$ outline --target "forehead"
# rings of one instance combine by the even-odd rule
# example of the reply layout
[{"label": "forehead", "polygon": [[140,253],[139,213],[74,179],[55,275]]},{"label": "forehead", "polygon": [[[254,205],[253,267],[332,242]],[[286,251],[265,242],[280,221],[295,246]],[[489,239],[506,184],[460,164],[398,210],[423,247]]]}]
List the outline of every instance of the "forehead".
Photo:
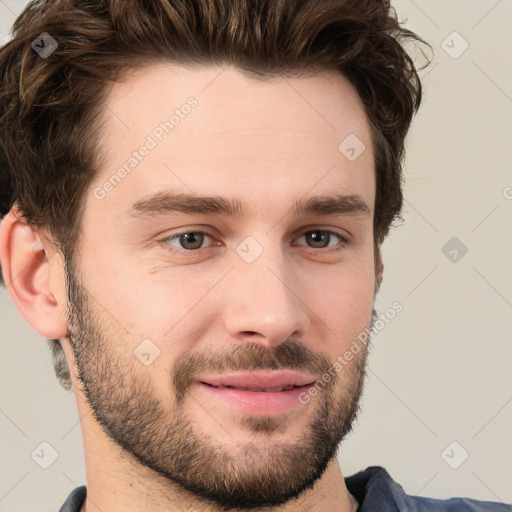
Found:
[{"label": "forehead", "polygon": [[[262,196],[270,199],[291,200],[313,188],[315,193],[324,193],[335,188],[337,192],[358,193],[372,206],[374,195],[374,168],[369,125],[359,96],[346,78],[334,71],[301,78],[280,77],[264,80],[247,77],[234,67],[206,66],[187,67],[165,62],[133,70],[121,82],[113,84],[107,101],[102,132],[103,146],[107,151],[105,160],[91,188],[104,187],[107,191],[100,207],[89,195],[96,207],[123,210],[141,197],[167,188],[190,193],[248,197],[260,205]],[[352,147],[361,154],[356,160],[348,158],[344,152]]]}]

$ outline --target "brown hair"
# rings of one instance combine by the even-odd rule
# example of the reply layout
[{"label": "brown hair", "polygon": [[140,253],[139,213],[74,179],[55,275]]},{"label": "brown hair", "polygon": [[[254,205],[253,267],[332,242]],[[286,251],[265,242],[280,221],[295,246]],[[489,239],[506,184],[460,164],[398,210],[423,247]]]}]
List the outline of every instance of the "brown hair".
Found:
[{"label": "brown hair", "polygon": [[[420,106],[422,89],[414,62],[401,44],[410,41],[431,47],[417,35],[401,26],[389,0],[32,0],[15,22],[11,39],[0,50],[0,215],[5,215],[16,204],[29,225],[48,228],[56,246],[66,258],[72,258],[79,238],[85,196],[98,170],[102,156],[98,129],[110,84],[122,79],[124,71],[158,61],[170,61],[180,64],[232,64],[244,73],[263,79],[284,75],[314,74],[316,70],[337,70],[348,78],[362,99],[372,131],[377,184],[374,220],[374,244],[377,252],[402,207],[402,165],[405,140],[413,115]],[[68,370],[59,340],[50,340],[56,374],[66,390],[70,387]],[[43,58],[31,45],[45,31],[59,44],[52,53]]]}]

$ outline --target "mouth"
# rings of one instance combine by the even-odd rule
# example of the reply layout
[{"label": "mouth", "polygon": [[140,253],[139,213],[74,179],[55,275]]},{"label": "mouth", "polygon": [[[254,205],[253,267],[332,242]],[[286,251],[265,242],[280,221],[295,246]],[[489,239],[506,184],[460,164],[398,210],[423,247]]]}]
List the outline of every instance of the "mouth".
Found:
[{"label": "mouth", "polygon": [[207,382],[202,382],[200,383],[214,388],[221,389],[232,389],[244,391],[272,393],[286,391],[297,388],[307,388],[310,384],[302,386],[299,386],[291,384],[283,386],[280,386],[272,388],[254,388],[239,386],[221,385],[217,386],[210,384]]},{"label": "mouth", "polygon": [[203,384],[221,389],[234,389],[246,391],[263,392],[277,392],[289,390],[314,384],[316,379],[310,375],[302,374],[298,372],[289,370],[283,371],[263,371],[256,371],[225,375],[205,377],[198,380]]},{"label": "mouth", "polygon": [[252,415],[263,416],[282,414],[304,404],[300,399],[301,395],[315,382],[315,378],[292,371],[270,372],[257,371],[244,373],[201,378],[195,381],[199,392],[204,393],[210,403],[219,403],[229,408],[230,414],[233,409],[239,412]]}]

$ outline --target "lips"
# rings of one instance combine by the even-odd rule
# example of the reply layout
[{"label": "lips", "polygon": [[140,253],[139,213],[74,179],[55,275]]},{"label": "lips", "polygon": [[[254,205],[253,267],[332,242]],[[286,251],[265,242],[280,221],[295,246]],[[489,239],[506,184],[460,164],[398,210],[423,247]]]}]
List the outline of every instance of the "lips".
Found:
[{"label": "lips", "polygon": [[202,383],[216,388],[225,389],[234,389],[246,391],[261,392],[268,392],[268,393],[284,391],[313,384],[316,379],[311,376],[292,371],[281,371],[277,372],[261,371],[254,371],[242,373],[227,375],[207,377],[203,377],[197,380]]},{"label": "lips", "polygon": [[[290,385],[277,387],[273,388],[254,388],[234,386],[224,386],[212,386],[220,389],[234,389],[246,391],[259,392],[279,392],[289,390],[299,386]],[[211,386],[207,383],[203,383],[206,384]]]}]

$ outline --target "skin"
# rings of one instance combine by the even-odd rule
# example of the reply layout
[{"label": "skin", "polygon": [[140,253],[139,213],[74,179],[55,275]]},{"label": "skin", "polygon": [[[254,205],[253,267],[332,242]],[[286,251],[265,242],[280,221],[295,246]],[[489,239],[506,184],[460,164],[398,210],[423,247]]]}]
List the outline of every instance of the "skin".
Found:
[{"label": "skin", "polygon": [[[349,347],[354,339],[371,325],[377,280],[382,278],[382,262],[375,264],[372,226],[375,197],[375,174],[369,126],[358,94],[343,76],[328,72],[309,77],[257,81],[232,68],[208,66],[189,68],[164,63],[133,71],[126,81],[112,85],[102,131],[108,155],[86,196],[81,242],[74,262],[68,261],[50,244],[48,231],[29,227],[15,208],[0,223],[0,259],[11,298],[26,320],[45,338],[61,340],[70,369],[82,429],[87,477],[87,499],[82,511],[93,512],[262,510],[355,512],[357,503],[347,490],[335,451],[353,426],[363,385],[368,350],[366,346],[306,405],[299,404],[285,414],[257,416],[241,412],[191,385],[193,377],[236,370],[294,368],[320,378]],[[238,198],[248,213],[242,220],[211,214],[170,213],[145,220],[125,217],[131,205],[146,195],[163,190]],[[147,135],[192,95],[199,104],[119,183],[101,201],[92,194],[145,142]],[[335,193],[360,195],[372,210],[368,217],[324,215],[293,216],[289,210],[296,199]],[[352,163],[337,148],[347,134],[357,134],[367,149]],[[171,251],[190,247],[170,238],[171,234],[207,232],[201,247],[181,255]],[[330,230],[350,239],[345,247],[332,235],[327,249],[313,245],[305,234],[315,230]],[[246,237],[253,237],[264,250],[253,263],[246,262],[235,250]],[[135,349],[147,338],[161,353],[148,367],[134,355]],[[31,250],[41,240],[43,248]]]}]

